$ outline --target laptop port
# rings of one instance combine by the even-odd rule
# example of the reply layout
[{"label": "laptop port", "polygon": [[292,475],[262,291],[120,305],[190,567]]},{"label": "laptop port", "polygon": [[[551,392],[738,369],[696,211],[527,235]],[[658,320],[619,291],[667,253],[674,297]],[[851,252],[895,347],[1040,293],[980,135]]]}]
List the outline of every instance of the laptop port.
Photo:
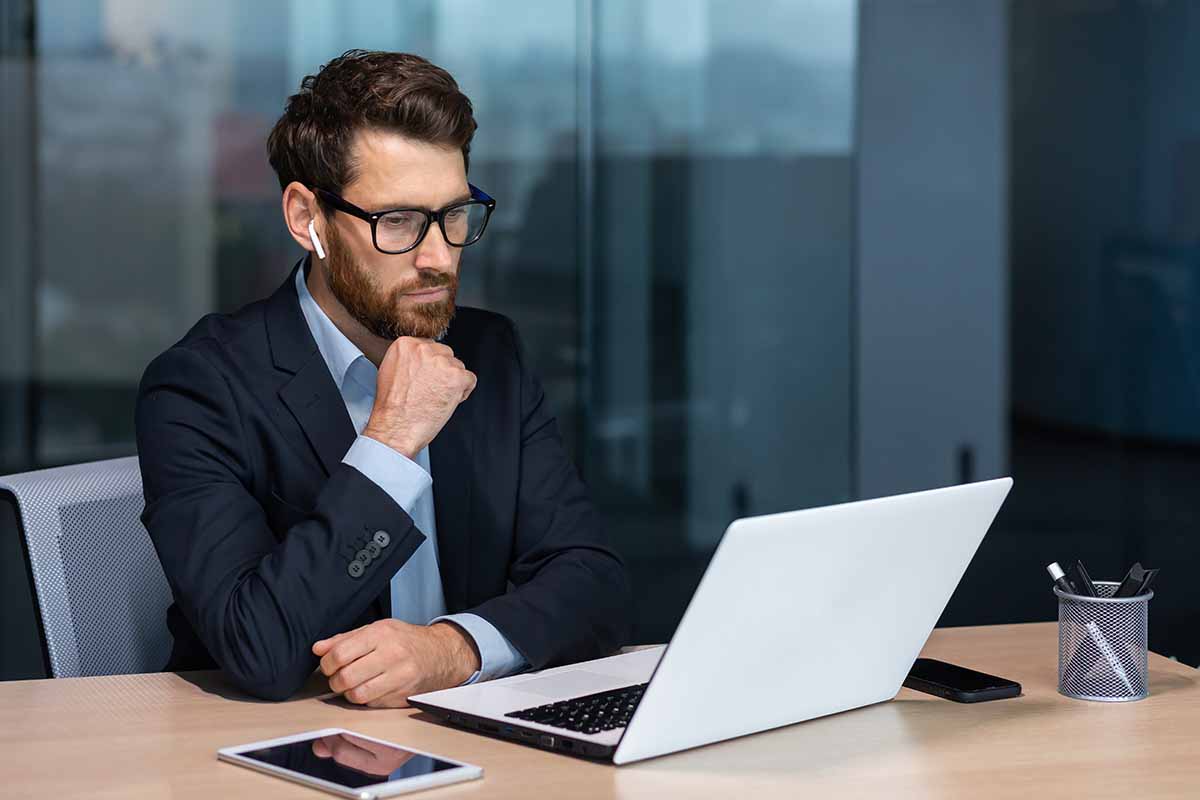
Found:
[{"label": "laptop port", "polygon": [[568,750],[574,750],[574,742],[567,740],[561,740],[560,744],[563,749]]},{"label": "laptop port", "polygon": [[480,722],[479,725],[480,729],[492,733],[499,733],[499,726],[490,723],[484,722]]},{"label": "laptop port", "polygon": [[542,735],[539,740],[541,745],[548,748],[553,748],[555,743],[555,737],[548,735]]}]

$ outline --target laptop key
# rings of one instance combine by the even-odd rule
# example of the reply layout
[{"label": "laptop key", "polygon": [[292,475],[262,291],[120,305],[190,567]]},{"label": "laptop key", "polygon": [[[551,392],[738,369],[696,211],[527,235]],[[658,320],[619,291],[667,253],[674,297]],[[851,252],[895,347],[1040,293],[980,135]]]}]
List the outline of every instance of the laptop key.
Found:
[{"label": "laptop key", "polygon": [[504,716],[591,735],[605,731],[624,727],[628,722],[647,685],[642,684],[510,712]]}]

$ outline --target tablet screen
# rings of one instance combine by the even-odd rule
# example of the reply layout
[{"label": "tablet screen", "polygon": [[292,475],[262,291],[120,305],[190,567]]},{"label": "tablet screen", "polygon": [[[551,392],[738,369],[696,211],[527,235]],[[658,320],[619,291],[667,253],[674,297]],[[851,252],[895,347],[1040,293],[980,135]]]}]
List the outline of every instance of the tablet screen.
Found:
[{"label": "tablet screen", "polygon": [[363,738],[347,733],[339,733],[253,750],[240,752],[243,757],[351,788],[356,788],[453,769],[459,765],[390,745]]}]

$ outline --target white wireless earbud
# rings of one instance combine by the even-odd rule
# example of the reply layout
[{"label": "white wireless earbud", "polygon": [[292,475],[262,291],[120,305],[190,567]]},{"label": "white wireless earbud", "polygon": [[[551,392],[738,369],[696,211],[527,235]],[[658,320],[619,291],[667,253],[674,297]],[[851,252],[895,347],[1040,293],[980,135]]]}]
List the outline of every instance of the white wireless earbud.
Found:
[{"label": "white wireless earbud", "polygon": [[326,259],[326,254],[316,233],[314,221],[309,222],[308,229],[310,240],[313,245],[318,256],[322,260]]}]

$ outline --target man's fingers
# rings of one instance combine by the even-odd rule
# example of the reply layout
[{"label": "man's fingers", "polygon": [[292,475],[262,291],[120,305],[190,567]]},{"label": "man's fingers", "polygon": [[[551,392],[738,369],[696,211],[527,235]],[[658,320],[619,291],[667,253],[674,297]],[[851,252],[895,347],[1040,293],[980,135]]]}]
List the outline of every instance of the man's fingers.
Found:
[{"label": "man's fingers", "polygon": [[373,708],[405,708],[409,707],[408,698],[410,691],[406,688],[392,691],[366,703],[367,706]]},{"label": "man's fingers", "polygon": [[466,371],[467,376],[469,376],[469,381],[466,387],[464,388],[462,396],[459,402],[462,403],[470,396],[477,384],[477,376],[473,373],[469,371]]},{"label": "man's fingers", "polygon": [[312,747],[314,755],[320,758],[329,758],[332,754],[330,747],[329,740],[335,737],[324,737],[314,740]]},{"label": "man's fingers", "polygon": [[319,657],[323,657],[329,650],[332,647],[344,637],[348,635],[347,633],[342,633],[326,639],[320,640],[314,643],[312,649],[313,653]]},{"label": "man's fingers", "polygon": [[370,652],[374,649],[374,636],[368,631],[361,630],[345,636],[337,641],[321,656],[320,667],[322,673],[328,677],[333,675],[342,668]]},{"label": "man's fingers", "polygon": [[329,677],[329,686],[333,691],[344,694],[349,690],[361,685],[385,672],[387,667],[386,661],[381,655],[379,651],[373,651],[346,665]]},{"label": "man's fingers", "polygon": [[431,339],[419,337],[401,337],[394,342],[393,346],[404,347],[410,347],[414,352],[421,351],[428,355],[434,355],[444,357],[454,357],[453,351],[449,346]]},{"label": "man's fingers", "polygon": [[314,655],[320,657],[325,655],[329,648],[346,638],[366,629],[370,625],[366,625],[320,640],[314,643],[312,648]]},{"label": "man's fingers", "polygon": [[375,676],[363,683],[357,685],[344,692],[343,696],[350,702],[361,705],[369,705],[372,701],[382,697],[394,691],[395,687],[391,683],[388,673],[384,673]]}]

